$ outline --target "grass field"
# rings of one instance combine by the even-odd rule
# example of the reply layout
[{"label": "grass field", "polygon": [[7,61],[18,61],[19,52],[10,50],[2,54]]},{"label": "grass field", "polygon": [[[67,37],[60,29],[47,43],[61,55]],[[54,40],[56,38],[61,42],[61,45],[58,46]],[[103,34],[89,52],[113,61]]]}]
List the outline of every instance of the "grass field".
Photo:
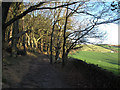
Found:
[{"label": "grass field", "polygon": [[94,47],[92,47],[97,49],[95,49],[91,50],[87,47],[83,47],[83,49],[80,49],[73,53],[69,54],[70,57],[76,58],[87,62],[87,63],[96,64],[100,67],[104,68],[102,69],[107,69],[107,70],[112,72],[116,75],[120,74],[119,73],[118,71],[118,67],[119,65],[120,66],[119,64],[118,66],[118,57],[118,53],[110,53],[110,50],[104,49],[101,47],[97,46],[97,47],[98,48]]}]

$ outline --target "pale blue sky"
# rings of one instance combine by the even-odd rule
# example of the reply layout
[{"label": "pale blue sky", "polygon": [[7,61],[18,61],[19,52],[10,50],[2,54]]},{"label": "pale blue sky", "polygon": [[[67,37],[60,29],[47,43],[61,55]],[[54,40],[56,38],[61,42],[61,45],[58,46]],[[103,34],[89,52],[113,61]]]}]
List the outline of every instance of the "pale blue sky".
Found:
[{"label": "pale blue sky", "polygon": [[[106,34],[106,37],[104,41],[102,39],[102,43],[105,44],[111,44],[115,45],[118,44],[118,24],[111,23],[109,24],[103,24],[98,26],[99,31],[102,32],[100,31],[106,32],[107,36]],[[117,9],[116,11],[113,11],[109,10],[109,12],[105,13],[106,15],[106,17],[99,20],[101,21],[99,22],[109,20],[109,18],[113,19],[118,17]],[[75,20],[82,21],[83,18],[90,18],[90,16],[88,15],[83,14],[85,15],[80,16],[82,15],[78,15],[78,17],[74,17],[77,19]],[[98,5],[100,6],[94,9],[96,10],[90,11],[89,12],[89,13],[94,14],[96,13],[94,12],[98,12],[96,14],[97,16],[100,9],[102,10],[101,6],[102,7],[103,6]],[[92,38],[88,40],[91,40],[89,42],[95,43],[94,42],[96,43],[97,41],[99,44],[100,40],[93,38],[95,39]],[[108,5],[108,9],[111,3],[107,2],[106,5]]]}]

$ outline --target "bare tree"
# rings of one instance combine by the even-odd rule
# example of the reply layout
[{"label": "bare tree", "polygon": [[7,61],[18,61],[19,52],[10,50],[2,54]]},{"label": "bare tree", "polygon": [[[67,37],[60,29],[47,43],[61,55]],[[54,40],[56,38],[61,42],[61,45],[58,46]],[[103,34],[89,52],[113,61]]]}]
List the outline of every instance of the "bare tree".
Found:
[{"label": "bare tree", "polygon": [[[35,10],[42,10],[41,13],[46,12],[47,14],[43,16],[50,18],[50,17],[46,16],[48,15],[50,10],[59,11],[58,9],[62,9],[61,10],[62,13],[55,14],[54,18],[54,20],[52,16],[50,21],[52,24],[52,29],[51,27],[45,28],[41,25],[42,26],[36,29],[42,29],[39,31],[43,31],[43,33],[40,32],[38,33],[39,34],[38,36],[40,37],[35,37],[35,33],[32,32],[31,35],[26,34],[28,35],[27,36],[32,43],[31,44],[31,45],[34,49],[34,43],[36,48],[37,47],[39,46],[36,44],[40,43],[40,48],[42,52],[42,48],[44,48],[45,51],[46,49],[46,45],[51,45],[49,46],[51,47],[47,46],[47,52],[50,47],[50,63],[52,63],[52,59],[53,53],[54,51],[56,54],[56,61],[59,56],[58,52],[62,49],[61,51],[62,55],[62,63],[64,66],[66,60],[69,53],[72,49],[76,49],[76,45],[85,42],[87,42],[87,38],[90,37],[97,37],[99,38],[103,36],[101,36],[94,31],[96,31],[95,29],[98,25],[110,23],[119,21],[120,19],[120,17],[116,17],[116,8],[115,10],[111,10],[111,5],[107,4],[104,2],[99,3],[91,2],[88,1],[87,3],[85,2],[76,1],[74,2],[62,2],[54,6],[50,6],[50,3],[48,2],[40,2],[36,4],[36,3],[31,6],[27,6],[29,7],[24,11],[22,13],[18,13],[15,17],[5,22],[6,20],[7,14],[4,16],[3,25],[3,33],[5,33],[5,29],[10,25],[16,21],[23,17],[29,13]],[[79,15],[81,19],[78,18],[79,22],[78,22],[74,25],[72,30],[68,28],[69,18],[72,18]],[[30,31],[25,29],[26,31],[21,32],[14,35],[13,36],[10,40],[12,40],[16,38],[14,37],[19,37]],[[62,32],[63,36],[62,35],[58,35],[54,34],[58,31],[55,31],[56,27],[57,29],[61,29],[60,32]],[[55,41],[55,45],[53,45],[53,40],[56,40],[53,38],[57,38],[58,41]],[[2,10],[7,13],[8,12],[9,8],[8,6],[6,11],[5,9]],[[63,25],[59,25],[59,22],[63,22]],[[33,24],[29,28],[35,27],[33,22]],[[36,32],[35,28],[31,29],[35,32]],[[64,11],[66,9],[68,9],[64,13],[62,11]],[[49,40],[45,39],[47,38],[51,38]],[[48,30],[50,30],[50,33],[48,33]],[[58,39],[62,38],[61,41]],[[71,22],[75,22],[74,20]],[[37,21],[34,23],[38,23]],[[11,5],[11,3],[8,4]],[[3,6],[5,6],[4,3]],[[85,18],[83,17],[84,15],[85,17]],[[44,20],[46,20],[45,18]],[[40,22],[39,24],[41,24]],[[41,35],[43,34],[45,35]],[[41,47],[42,45],[43,47]],[[61,28],[58,28],[59,27]],[[4,35],[3,36],[4,38]]]}]

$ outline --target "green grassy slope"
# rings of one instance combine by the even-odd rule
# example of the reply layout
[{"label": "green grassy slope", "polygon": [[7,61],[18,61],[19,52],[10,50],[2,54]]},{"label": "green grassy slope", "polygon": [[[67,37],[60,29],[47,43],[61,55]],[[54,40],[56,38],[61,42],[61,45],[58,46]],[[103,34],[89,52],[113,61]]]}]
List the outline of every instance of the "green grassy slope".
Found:
[{"label": "green grassy slope", "polygon": [[118,53],[110,53],[110,50],[104,49],[101,47],[97,46],[97,48],[92,45],[89,46],[93,46],[91,47],[96,48],[95,50],[91,50],[87,47],[84,46],[83,49],[81,49],[77,51],[74,53],[69,54],[70,57],[76,58],[87,62],[88,63],[97,64],[98,66],[108,70],[109,71],[113,72],[114,74],[118,75],[119,71],[118,73],[118,67],[119,65],[120,66],[119,64],[118,66],[118,57]]}]

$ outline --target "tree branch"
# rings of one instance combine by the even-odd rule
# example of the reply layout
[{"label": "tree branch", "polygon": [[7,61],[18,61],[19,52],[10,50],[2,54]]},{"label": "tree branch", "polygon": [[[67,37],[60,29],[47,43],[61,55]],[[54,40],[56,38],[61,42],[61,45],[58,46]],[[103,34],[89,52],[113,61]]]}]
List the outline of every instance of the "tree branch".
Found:
[{"label": "tree branch", "polygon": [[8,38],[8,42],[9,42],[14,39],[17,38],[18,38],[26,33],[28,33],[30,31],[31,33],[31,30],[28,30],[21,32],[16,35],[15,35],[9,39]]},{"label": "tree branch", "polygon": [[98,23],[96,23],[96,25],[105,24],[111,23],[116,21],[120,20],[120,18],[115,19],[111,20],[110,20]]},{"label": "tree branch", "polygon": [[[68,50],[67,48],[67,52],[69,52],[75,45],[75,43],[77,43],[78,40],[83,37],[87,34],[88,34],[88,32],[89,32],[94,28],[96,24],[93,25],[85,29],[86,30],[87,30],[87,32],[80,37],[77,39],[76,40],[76,41],[72,43],[70,47],[69,48]],[[91,28],[89,30],[86,29]]]},{"label": "tree branch", "polygon": [[72,34],[76,33],[80,33],[86,31],[86,28],[85,30],[77,31],[72,32],[67,35],[66,38],[67,38]]},{"label": "tree branch", "polygon": [[40,2],[39,4],[29,7],[28,9],[19,15],[10,20],[6,23],[3,25],[3,29],[4,29],[8,28],[6,27],[10,25],[17,20],[21,18],[30,12],[34,10],[39,6],[43,5],[45,2]]},{"label": "tree branch", "polygon": [[36,10],[47,9],[55,9],[67,6],[75,4],[80,2],[81,1],[77,1],[75,2],[69,3],[62,5],[54,7],[46,7],[36,8]]},{"label": "tree branch", "polygon": [[10,25],[17,20],[21,18],[30,12],[35,10],[48,9],[54,9],[67,6],[75,4],[81,1],[79,1],[75,2],[69,3],[55,7],[46,7],[36,8],[44,4],[45,3],[47,2],[41,2],[38,4],[30,7],[25,11],[19,15],[10,20],[6,23],[3,25],[3,29],[4,29],[8,28],[6,27]]},{"label": "tree branch", "polygon": [[76,10],[69,8],[67,8],[79,14],[81,13],[89,15],[95,17],[95,15],[89,13],[84,11],[79,12]]}]

